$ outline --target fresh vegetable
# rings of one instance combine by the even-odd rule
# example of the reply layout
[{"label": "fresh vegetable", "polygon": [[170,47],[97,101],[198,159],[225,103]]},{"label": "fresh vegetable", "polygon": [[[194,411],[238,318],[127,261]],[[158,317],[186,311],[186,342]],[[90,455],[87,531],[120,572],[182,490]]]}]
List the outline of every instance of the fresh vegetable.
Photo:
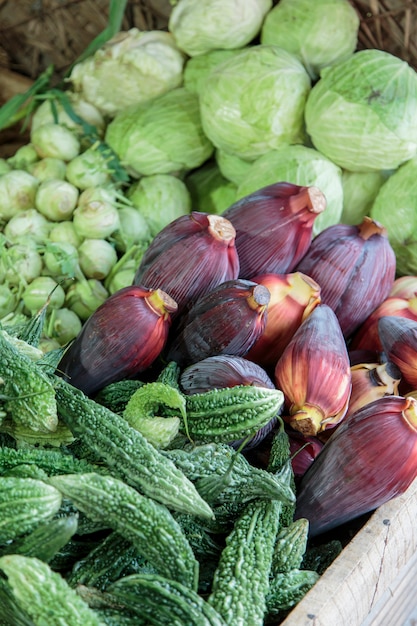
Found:
[{"label": "fresh vegetable", "polygon": [[[147,369],[160,354],[166,343],[172,313],[177,307],[173,299],[160,289],[149,289],[142,287],[132,286],[123,288],[108,298],[92,314],[85,323],[81,331],[65,352],[58,364],[57,373],[69,381],[72,385],[81,389],[88,395],[93,395],[105,386],[124,378],[130,378]],[[122,324],[127,314],[131,317],[129,325]]]},{"label": "fresh vegetable", "polygon": [[343,169],[342,174],[343,202],[343,207],[340,222],[347,224],[355,225],[361,223],[365,216],[369,216],[374,201],[383,183],[386,181],[390,174],[382,171],[367,171],[353,172]]},{"label": "fresh vegetable", "polygon": [[298,57],[304,65],[314,81],[319,77],[322,69],[349,58],[356,50],[359,26],[359,17],[353,6],[346,0],[316,0],[313,4],[307,0],[281,0],[267,14],[261,30],[261,40],[262,44],[276,45],[290,52]]},{"label": "fresh vegetable", "polygon": [[213,146],[210,139],[203,131],[201,122],[199,101],[198,96],[182,87],[178,87],[153,99],[151,108],[145,103],[122,109],[107,126],[105,140],[114,151],[133,178],[156,174],[181,174],[199,166],[207,160],[213,152]]},{"label": "fresh vegetable", "polygon": [[275,366],[282,353],[297,329],[301,324],[321,301],[320,292],[320,286],[308,276],[298,272],[286,274],[277,274],[271,273],[254,276],[252,280],[267,287],[271,295],[267,311],[267,316],[265,330],[252,346],[245,357],[266,368]]},{"label": "fresh vegetable", "polygon": [[282,407],[283,401],[283,393],[278,389],[273,389],[244,385],[239,385],[231,388],[215,389],[199,394],[186,395],[186,411],[187,419],[184,428],[193,441],[199,442],[216,441],[227,443],[236,439],[252,435],[278,414]]},{"label": "fresh vegetable", "polygon": [[351,366],[351,373],[352,389],[347,413],[346,417],[367,404],[381,397],[392,395],[400,395],[399,388],[402,376],[400,370],[391,360],[387,360],[382,363],[364,363]]},{"label": "fresh vegetable", "polygon": [[281,181],[301,186],[315,187],[322,191],[326,199],[326,209],[315,219],[313,227],[313,237],[325,228],[340,221],[343,205],[342,171],[339,167],[315,149],[301,145],[284,145],[267,152],[255,160],[247,171],[237,190],[236,200],[238,200],[268,185]]},{"label": "fresh vegetable", "polygon": [[272,558],[271,575],[273,577],[279,573],[289,572],[300,567],[302,563],[307,546],[309,525],[308,520],[304,518],[300,518],[291,523],[289,526],[285,526],[280,529],[277,535]]},{"label": "fresh vegetable", "polygon": [[67,544],[77,531],[78,525],[78,519],[76,515],[64,515],[61,517],[55,517],[41,521],[37,520],[35,528],[30,532],[23,535],[15,539],[2,550],[2,554],[20,554],[27,557],[34,557],[46,563],[50,562],[57,553]]},{"label": "fresh vegetable", "polygon": [[326,200],[324,195],[317,187],[305,187],[285,182],[279,182],[254,192],[236,201],[222,215],[233,224],[236,231],[236,247],[239,259],[241,278],[250,279],[257,274],[291,272],[307,251],[312,239],[312,231],[315,220],[326,208]]},{"label": "fresh vegetable", "polygon": [[[417,273],[416,231],[417,233],[416,210],[416,186],[417,158],[411,155],[415,158],[410,158],[393,172],[381,186],[370,209],[370,216],[384,225],[387,231],[388,237],[396,256],[397,272],[399,276]],[[392,210],[395,205],[395,211]]]},{"label": "fresh vegetable", "polygon": [[131,541],[120,534],[116,531],[112,531],[89,552],[81,559],[76,562],[67,578],[67,582],[73,587],[80,585],[90,586],[103,591],[110,584],[119,578],[125,569],[129,568],[135,560],[141,560],[145,561]]},{"label": "fresh vegetable", "polygon": [[316,571],[303,569],[294,569],[288,572],[281,572],[277,574],[271,579],[268,593],[266,598],[267,612],[270,617],[280,613],[281,611],[293,608],[305,595],[314,585],[319,580],[319,575]]},{"label": "fresh vegetable", "polygon": [[279,475],[275,475],[250,465],[243,455],[226,444],[220,443],[209,443],[180,450],[168,450],[163,453],[177,465],[188,478],[194,482],[201,495],[213,505],[235,502],[245,503],[256,498],[268,498],[281,501],[286,504],[295,502],[295,498],[291,489]]},{"label": "fresh vegetable", "polygon": [[176,581],[153,573],[142,573],[123,577],[110,586],[108,591],[110,598],[123,605],[139,617],[145,617],[153,623],[163,623],[168,622],[173,625],[178,626],[185,624],[192,626],[225,626],[223,619],[209,603],[191,589]]},{"label": "fresh vegetable", "polygon": [[172,8],[169,19],[168,28],[173,35],[178,46],[188,55],[192,57],[217,49],[233,49],[242,47],[249,43],[260,31],[263,19],[272,6],[271,0],[226,0],[208,0],[202,5],[194,3],[193,0],[179,0]]},{"label": "fresh vegetable", "polygon": [[198,494],[194,487],[170,460],[164,457],[137,431],[130,426],[124,419],[103,406],[86,397],[81,391],[62,380],[58,380],[55,387],[59,413],[62,418],[81,441],[93,454],[101,458],[109,468],[129,484],[159,502],[173,509],[209,518],[213,515],[210,507]]},{"label": "fresh vegetable", "polygon": [[15,215],[21,212],[34,207],[36,192],[39,184],[39,180],[24,170],[12,170],[5,173],[0,176],[0,218],[2,222],[7,221]]},{"label": "fresh vegetable", "polygon": [[190,213],[192,204],[189,191],[183,181],[173,175],[165,174],[155,174],[150,176],[144,176],[130,186],[126,193],[127,197],[137,209],[139,214],[143,216],[148,224],[151,236],[154,237],[171,222],[180,217]]},{"label": "fresh vegetable", "polygon": [[[349,357],[344,339],[336,316],[330,307],[324,304],[319,304],[299,327],[284,350],[275,367],[275,384],[284,392],[285,402],[286,418],[292,428],[306,435],[314,435],[339,423],[346,413],[351,392],[351,377]],[[323,384],[324,379],[327,383]]]},{"label": "fresh vegetable", "polygon": [[[388,296],[395,278],[396,266],[395,254],[389,242],[386,228],[380,223],[366,216],[360,224],[353,226],[339,224],[328,227],[314,239],[306,253],[296,267],[297,271],[307,274],[321,286],[321,301],[332,308],[335,312],[344,335],[347,339],[383,300]],[[382,279],[376,283],[370,278],[377,275]]]},{"label": "fresh vegetable", "polygon": [[217,286],[197,298],[192,306],[180,319],[174,337],[167,349],[167,359],[176,362],[181,366],[192,364],[210,356],[225,354],[244,356],[257,339],[261,336],[265,328],[267,316],[267,309],[270,299],[270,293],[266,287],[251,281],[240,279],[223,281]]},{"label": "fresh vegetable", "polygon": [[180,387],[186,395],[203,393],[211,389],[244,385],[263,387],[274,389],[274,384],[264,369],[257,364],[243,357],[234,355],[225,354],[208,357],[189,366],[183,369],[180,378]]},{"label": "fresh vegetable", "polygon": [[179,87],[182,81],[182,72],[185,59],[185,55],[179,50],[171,33],[160,31],[142,31],[136,28],[118,33],[92,55],[75,64],[69,77],[74,91],[94,106],[104,115],[114,116],[121,110],[128,106],[146,102],[174,88]]},{"label": "fresh vegetable", "polygon": [[131,395],[123,411],[123,418],[134,428],[138,430],[157,448],[164,448],[170,445],[179,432],[181,421],[180,417],[175,415],[163,416],[164,408],[177,409],[182,418],[186,421],[185,399],[179,390],[168,384],[158,381],[144,384]]},{"label": "fresh vegetable", "polygon": [[0,557],[0,568],[7,577],[7,582],[19,606],[30,618],[36,624],[42,624],[45,619],[45,607],[47,607],[47,618],[49,626],[58,626],[64,623],[68,626],[77,626],[81,623],[86,626],[104,626],[98,616],[69,586],[61,575],[51,569],[49,565],[33,557],[27,557],[20,555],[7,555]]},{"label": "fresh vegetable", "polygon": [[217,48],[188,58],[185,64],[183,74],[183,83],[185,88],[192,92],[199,93],[204,86],[207,76],[214,67],[226,60],[239,53],[241,48]]},{"label": "fresh vegetable", "polygon": [[255,500],[248,504],[245,510],[236,522],[233,529],[226,539],[226,546],[223,550],[214,576],[212,589],[208,601],[230,626],[241,626],[249,624],[262,626],[266,607],[266,597],[269,587],[269,575],[271,567],[273,549],[278,529],[281,503],[275,500]]},{"label": "fresh vegetable", "polygon": [[236,279],[239,272],[239,260],[235,246],[235,230],[232,224],[224,217],[193,210],[190,214],[182,216],[169,223],[152,241],[145,252],[134,277],[134,285],[142,285],[151,289],[161,289],[174,299],[178,307],[176,314],[180,314],[193,301],[225,281]]},{"label": "fresh vegetable", "polygon": [[395,365],[404,379],[413,389],[417,389],[417,321],[403,317],[391,316],[381,316],[378,321],[378,331],[383,350],[387,359]]},{"label": "fresh vegetable", "polygon": [[220,171],[215,161],[208,162],[187,175],[185,182],[190,193],[193,206],[204,212],[220,214],[228,208],[236,199],[237,188],[235,184],[224,177]]},{"label": "fresh vegetable", "polygon": [[51,432],[57,428],[58,420],[57,407],[53,385],[49,378],[39,365],[33,361],[20,350],[14,346],[6,331],[0,331],[0,343],[2,357],[0,361],[1,401],[6,416],[14,422],[35,431]]},{"label": "fresh vegetable", "polygon": [[340,424],[325,445],[321,452],[302,478],[297,492],[296,519],[305,517],[309,520],[311,536],[318,535],[339,525],[354,519],[380,506],[392,498],[404,492],[417,475],[416,447],[417,443],[417,401],[412,398],[405,398],[398,396],[387,396],[376,400],[359,409]]},{"label": "fresh vegetable", "polygon": [[61,505],[62,497],[58,490],[40,480],[30,478],[10,476],[1,478],[0,485],[0,507],[1,523],[0,542],[5,543],[32,530],[42,521],[52,518],[58,511]]},{"label": "fresh vegetable", "polygon": [[198,564],[184,535],[172,515],[166,507],[150,498],[142,495],[133,488],[116,478],[95,473],[54,476],[48,480],[54,487],[73,502],[76,507],[93,520],[113,529],[134,544],[137,549],[160,573],[180,582],[191,588],[195,586],[198,573]]},{"label": "fresh vegetable", "polygon": [[202,127],[205,134],[216,148],[231,152],[244,159],[253,160],[265,153],[284,144],[304,142],[304,127],[303,114],[305,105],[311,86],[309,75],[299,60],[292,54],[277,46],[255,45],[249,47],[213,68],[199,94]]},{"label": "fresh vegetable", "polygon": [[305,107],[306,128],[314,147],[342,168],[353,171],[373,171],[394,169],[416,155],[417,145],[417,122],[413,114],[417,97],[417,73],[411,66],[397,57],[382,50],[369,49],[358,51],[346,60],[322,70],[320,78],[309,93]]}]

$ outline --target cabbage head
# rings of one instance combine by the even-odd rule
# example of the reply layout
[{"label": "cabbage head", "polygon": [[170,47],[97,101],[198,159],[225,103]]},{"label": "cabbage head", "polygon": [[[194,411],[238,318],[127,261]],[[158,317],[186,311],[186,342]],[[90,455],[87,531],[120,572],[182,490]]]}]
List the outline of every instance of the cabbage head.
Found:
[{"label": "cabbage head", "polygon": [[190,172],[184,180],[190,192],[192,202],[193,210],[215,214],[220,214],[235,202],[236,196],[237,186],[222,175],[215,161],[205,164],[201,167]]},{"label": "cabbage head", "polygon": [[375,49],[358,51],[345,61],[324,69],[320,78],[311,90],[305,108],[306,127],[314,147],[344,169],[354,171],[368,171],[396,169],[400,165],[417,154],[417,72],[404,61],[386,52]]},{"label": "cabbage head", "polygon": [[101,113],[111,117],[130,105],[146,102],[182,84],[182,73],[186,55],[178,49],[172,34],[162,31],[139,31],[136,27],[126,31],[120,32],[92,55],[74,66],[69,79],[75,92],[80,93],[89,102],[97,107]]},{"label": "cabbage head", "polygon": [[381,171],[363,172],[352,172],[344,170],[342,174],[343,198],[343,209],[341,218],[341,222],[345,224],[356,225],[360,224],[365,216],[369,216],[372,205],[380,188],[387,178],[390,173]]},{"label": "cabbage head", "polygon": [[183,72],[183,86],[190,91],[198,93],[200,92],[205,83],[207,76],[213,68],[241,51],[241,49],[220,49],[218,50],[213,50],[204,54],[189,58],[186,62]]},{"label": "cabbage head", "polygon": [[201,165],[212,155],[214,147],[203,131],[201,122],[198,96],[181,87],[172,90],[154,99],[151,104],[147,103],[132,106],[116,115],[107,127],[105,140],[118,156],[122,164],[133,177],[147,176],[155,174],[173,174],[184,173]]},{"label": "cabbage head", "polygon": [[224,177],[232,182],[237,186],[245,179],[247,173],[253,162],[245,160],[233,154],[228,153],[223,150],[217,149],[215,152],[215,159],[220,171]]},{"label": "cabbage head", "polygon": [[174,176],[167,174],[156,174],[149,176],[144,176],[138,181],[134,182],[132,186],[127,190],[126,195],[130,201],[147,221],[152,236],[154,236],[169,223],[175,219],[191,211],[191,199],[190,194],[184,182]]},{"label": "cabbage head", "polygon": [[313,80],[317,79],[323,68],[346,59],[353,54],[357,46],[357,42],[359,26],[359,16],[349,0],[285,0],[281,0],[266,16],[261,33],[261,43],[277,45],[296,55],[302,62]]},{"label": "cabbage head", "polygon": [[417,274],[417,157],[414,157],[394,171],[382,185],[375,199],[370,212],[371,217],[384,225],[387,230],[389,240],[396,256],[398,275],[412,275]]},{"label": "cabbage head", "polygon": [[292,54],[276,46],[256,45],[248,48],[217,66],[209,74],[200,95],[201,117],[204,131],[216,148],[221,149],[247,160],[253,160],[267,152],[289,143],[303,143],[305,137],[304,130],[304,108],[311,86],[310,77],[301,62]]},{"label": "cabbage head", "polygon": [[172,8],[167,29],[173,34],[179,48],[191,57],[205,53],[215,49],[231,49],[243,47],[254,39],[259,34],[265,16],[272,6],[272,0],[178,0]]},{"label": "cabbage head", "polygon": [[324,156],[314,149],[299,145],[288,145],[259,157],[251,166],[244,181],[238,186],[237,200],[265,186],[279,182],[287,182],[303,186],[316,186],[322,191],[326,198],[327,205],[325,211],[316,218],[313,229],[313,236],[329,226],[338,223],[342,214],[343,202],[342,173],[341,169]]}]

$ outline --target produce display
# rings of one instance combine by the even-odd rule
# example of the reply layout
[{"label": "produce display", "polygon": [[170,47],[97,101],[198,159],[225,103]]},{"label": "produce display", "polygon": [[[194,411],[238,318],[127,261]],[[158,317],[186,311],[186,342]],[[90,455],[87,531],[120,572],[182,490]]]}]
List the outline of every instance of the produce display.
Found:
[{"label": "produce display", "polygon": [[167,31],[119,31],[75,63],[62,86],[44,88],[44,76],[27,98],[0,108],[0,126],[25,103],[31,141],[0,162],[0,609],[0,624],[96,625],[263,626],[279,624],[314,585],[366,517],[385,502],[405,492],[417,475],[417,284],[414,235],[417,150],[417,72],[404,61],[380,49],[357,50],[359,19],[349,0],[317,0],[312,11],[308,0],[241,0],[232,2],[179,0],[173,5]]}]

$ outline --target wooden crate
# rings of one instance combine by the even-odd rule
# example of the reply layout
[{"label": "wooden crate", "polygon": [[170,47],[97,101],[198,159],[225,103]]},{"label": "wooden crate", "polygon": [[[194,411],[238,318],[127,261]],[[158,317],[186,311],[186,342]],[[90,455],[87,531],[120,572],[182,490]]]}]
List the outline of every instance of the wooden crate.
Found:
[{"label": "wooden crate", "polygon": [[320,578],[316,584],[279,626],[412,626],[417,623],[417,596],[415,592],[417,571],[417,479],[404,494],[379,507]]},{"label": "wooden crate", "polygon": [[[417,624],[417,597],[414,593],[414,578],[417,573],[417,479],[406,493],[379,508],[367,521],[301,602],[293,609],[279,626],[412,626]],[[108,0],[45,0],[41,4],[26,0],[0,0],[0,104],[14,95],[25,91],[35,77],[51,63],[55,65],[57,77],[61,75],[84,48],[105,26]],[[359,48],[376,47],[390,52],[407,61],[417,70],[417,0],[350,0],[360,16]],[[129,0],[123,25],[124,29],[134,26],[142,29],[165,28],[170,9],[170,0]],[[13,129],[0,133],[0,156],[11,156],[19,146],[27,142],[28,136]]]}]

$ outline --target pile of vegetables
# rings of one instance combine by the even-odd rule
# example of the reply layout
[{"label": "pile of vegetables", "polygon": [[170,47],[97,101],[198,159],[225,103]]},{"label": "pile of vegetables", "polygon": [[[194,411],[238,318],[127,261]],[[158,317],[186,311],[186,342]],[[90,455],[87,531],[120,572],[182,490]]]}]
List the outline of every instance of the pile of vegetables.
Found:
[{"label": "pile of vegetables", "polygon": [[[415,258],[415,171],[417,160],[417,72],[400,59],[380,50],[356,51],[359,20],[348,0],[208,1],[179,0],[173,6],[167,32],[121,31],[73,65],[65,86],[46,89],[43,76],[24,102],[30,125],[30,142],[0,164],[0,352],[0,570],[0,604],[5,624],[132,624],[259,625],[279,623],[311,588],[350,536],[352,526],[389,499],[404,492],[417,475],[417,282]],[[22,98],[0,110],[0,119],[21,107]]]}]

